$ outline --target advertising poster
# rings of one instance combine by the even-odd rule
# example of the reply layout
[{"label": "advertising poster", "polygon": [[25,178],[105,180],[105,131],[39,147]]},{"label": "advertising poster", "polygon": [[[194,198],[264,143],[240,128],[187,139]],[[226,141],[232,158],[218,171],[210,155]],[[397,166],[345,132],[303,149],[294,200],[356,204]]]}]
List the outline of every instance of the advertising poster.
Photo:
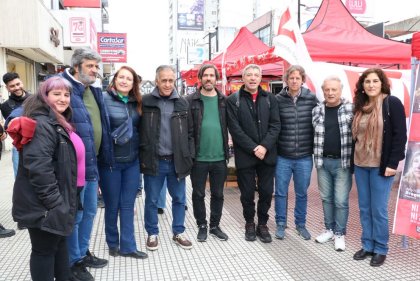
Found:
[{"label": "advertising poster", "polygon": [[97,45],[97,49],[102,58],[103,63],[104,62],[127,63],[127,38],[126,33],[98,33],[97,38],[98,38]]},{"label": "advertising poster", "polygon": [[178,30],[196,30],[201,31],[203,30],[204,16],[204,0],[179,0],[178,5],[177,22]]},{"label": "advertising poster", "polygon": [[413,110],[409,132],[407,151],[405,164],[398,194],[396,210],[393,231],[394,233],[420,239],[420,137],[419,133],[420,123],[420,92],[418,89],[415,94],[413,105]]}]

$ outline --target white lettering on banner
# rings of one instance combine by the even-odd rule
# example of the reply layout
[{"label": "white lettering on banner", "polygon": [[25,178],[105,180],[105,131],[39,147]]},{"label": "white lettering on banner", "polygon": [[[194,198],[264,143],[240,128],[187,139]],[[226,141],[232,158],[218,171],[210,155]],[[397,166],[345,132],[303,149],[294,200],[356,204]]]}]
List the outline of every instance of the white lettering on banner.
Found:
[{"label": "white lettering on banner", "polygon": [[124,44],[124,38],[112,37],[101,37],[100,39],[100,43],[109,43]]},{"label": "white lettering on banner", "polygon": [[411,209],[411,221],[413,222],[417,222],[418,218],[419,206],[418,204],[412,204]]}]

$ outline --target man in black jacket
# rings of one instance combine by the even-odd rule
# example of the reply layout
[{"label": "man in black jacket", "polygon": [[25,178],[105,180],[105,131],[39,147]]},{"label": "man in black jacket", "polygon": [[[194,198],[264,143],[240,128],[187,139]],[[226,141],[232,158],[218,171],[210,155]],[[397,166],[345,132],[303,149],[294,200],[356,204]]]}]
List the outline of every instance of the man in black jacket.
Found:
[{"label": "man in black jacket", "polygon": [[224,185],[227,175],[227,162],[229,157],[228,150],[228,138],[226,112],[226,97],[216,89],[216,82],[219,78],[219,74],[217,69],[214,65],[208,64],[204,64],[198,72],[198,78],[201,83],[201,87],[194,93],[187,97],[190,107],[193,124],[196,156],[193,168],[191,174],[192,187],[193,187],[192,197],[194,214],[199,229],[197,239],[200,243],[206,241],[207,237],[207,230],[206,209],[204,200],[207,175],[209,178],[211,195],[210,208],[210,234],[223,241],[227,240],[228,236],[222,231],[219,225],[221,219],[224,199],[223,193]]},{"label": "man in black jacket", "polygon": [[317,105],[318,101],[315,94],[311,93],[309,89],[302,87],[306,77],[305,70],[300,65],[293,65],[288,68],[284,74],[284,80],[287,86],[276,96],[278,102],[281,125],[281,133],[279,137],[277,150],[278,154],[276,172],[275,206],[277,230],[275,236],[278,239],[285,239],[287,197],[288,188],[293,174],[294,185],[296,197],[295,212],[295,223],[298,234],[305,240],[309,240],[311,236],[305,225],[306,223],[307,201],[307,192],[310,182],[313,165],[313,142],[312,109]]},{"label": "man in black jacket", "polygon": [[[270,243],[272,239],[267,227],[268,215],[268,211],[271,205],[273,189],[273,179],[275,170],[276,158],[276,143],[280,130],[280,123],[277,103],[275,98],[272,94],[265,91],[260,87],[262,76],[261,69],[258,65],[250,64],[245,67],[243,71],[242,77],[244,84],[237,93],[233,94],[227,98],[228,120],[228,124],[229,130],[232,136],[235,154],[235,163],[237,171],[238,185],[241,192],[241,201],[243,208],[243,214],[246,222],[245,229],[245,239],[248,241],[255,241],[257,235],[263,243]],[[259,198],[257,210],[258,224],[257,230],[254,223],[255,209],[254,196],[257,176]]]},{"label": "man in black jacket", "polygon": [[183,249],[192,249],[192,244],[185,236],[185,212],[186,192],[185,179],[190,173],[192,167],[194,155],[194,142],[188,102],[183,98],[179,96],[175,89],[175,71],[171,66],[163,65],[156,69],[156,87],[151,94],[143,95],[140,140],[140,151],[141,171],[144,175],[145,205],[144,215],[145,219],[145,227],[148,234],[146,248],[152,251],[158,249],[159,245],[158,236],[159,232],[158,223],[158,208],[157,203],[166,178],[168,190],[172,198],[173,223],[172,221],[173,241]]},{"label": "man in black jacket", "polygon": [[[7,119],[13,110],[21,106],[24,101],[29,95],[24,89],[24,86],[18,74],[13,72],[9,72],[3,75],[3,80],[9,93],[9,97],[6,101],[1,104],[0,109],[4,119]],[[19,158],[19,153],[14,146],[12,149],[12,160],[14,172],[14,176],[16,177],[17,173]]]}]

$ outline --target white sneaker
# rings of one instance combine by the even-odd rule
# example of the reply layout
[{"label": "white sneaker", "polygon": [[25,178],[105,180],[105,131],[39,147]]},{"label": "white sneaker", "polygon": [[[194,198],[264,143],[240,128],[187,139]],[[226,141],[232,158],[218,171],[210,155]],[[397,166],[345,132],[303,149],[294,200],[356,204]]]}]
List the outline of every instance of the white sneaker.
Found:
[{"label": "white sneaker", "polygon": [[325,230],[323,233],[316,237],[315,241],[322,244],[332,240],[334,238],[334,234],[332,230],[330,228],[329,230]]},{"label": "white sneaker", "polygon": [[344,251],[345,249],[345,235],[335,235],[334,239],[335,241],[335,250],[338,251]]}]

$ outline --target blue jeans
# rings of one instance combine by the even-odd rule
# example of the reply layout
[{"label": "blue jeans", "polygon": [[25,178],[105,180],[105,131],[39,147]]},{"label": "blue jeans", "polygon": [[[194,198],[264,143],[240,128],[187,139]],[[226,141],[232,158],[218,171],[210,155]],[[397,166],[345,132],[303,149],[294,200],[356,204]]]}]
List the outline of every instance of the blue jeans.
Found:
[{"label": "blue jeans", "polygon": [[[139,163],[138,159],[129,163],[116,163],[113,168],[105,167],[99,167],[100,184],[105,205],[105,227],[106,241],[109,248],[119,248],[122,254],[134,253],[137,249],[134,233],[134,208],[136,196],[138,188],[140,174]],[[120,219],[120,234],[118,231],[118,215]]]},{"label": "blue jeans", "polygon": [[350,193],[352,183],[351,172],[349,168],[342,168],[341,163],[341,159],[337,159],[323,158],[323,166],[317,169],[318,179],[318,184],[323,206],[325,228],[333,230],[336,235],[345,235],[349,212],[349,191]]},{"label": "blue jeans", "polygon": [[373,252],[379,254],[386,255],[388,251],[389,232],[388,219],[388,203],[391,189],[394,177],[386,177],[379,175],[379,168],[370,168],[355,166],[355,178],[358,192],[358,196],[360,215],[360,219],[362,227],[362,235],[361,240],[363,249],[366,251]]},{"label": "blue jeans", "polygon": [[81,260],[85,256],[88,249],[89,245],[90,238],[93,226],[94,218],[96,214],[97,208],[97,201],[98,181],[86,181],[84,188],[80,194],[81,199],[83,207],[83,211],[77,211],[74,227],[72,233],[68,236],[67,240],[69,255],[69,259],[71,267],[75,262]]},{"label": "blue jeans", "polygon": [[15,147],[13,145],[12,150],[12,162],[13,166],[14,176],[16,179],[19,163],[19,153]]},{"label": "blue jeans", "polygon": [[185,220],[185,202],[186,192],[185,179],[178,179],[175,171],[175,167],[173,161],[159,160],[159,174],[156,176],[144,175],[145,203],[144,217],[145,219],[145,228],[149,236],[150,235],[159,235],[157,205],[166,178],[168,191],[172,198],[172,213],[173,217],[172,226],[172,230],[174,235],[184,232],[185,228],[184,224]]},{"label": "blue jeans", "polygon": [[313,161],[312,156],[309,156],[297,159],[292,159],[278,156],[277,161],[275,177],[275,217],[277,225],[285,225],[287,218],[286,219],[287,195],[289,186],[292,175],[293,177],[295,192],[296,196],[294,213],[296,226],[303,226],[306,224],[307,204],[307,192],[310,182],[313,165]]},{"label": "blue jeans", "polygon": [[166,179],[165,179],[163,188],[162,189],[157,203],[157,207],[163,209],[167,208],[166,207],[166,200],[167,190],[167,186]]}]

